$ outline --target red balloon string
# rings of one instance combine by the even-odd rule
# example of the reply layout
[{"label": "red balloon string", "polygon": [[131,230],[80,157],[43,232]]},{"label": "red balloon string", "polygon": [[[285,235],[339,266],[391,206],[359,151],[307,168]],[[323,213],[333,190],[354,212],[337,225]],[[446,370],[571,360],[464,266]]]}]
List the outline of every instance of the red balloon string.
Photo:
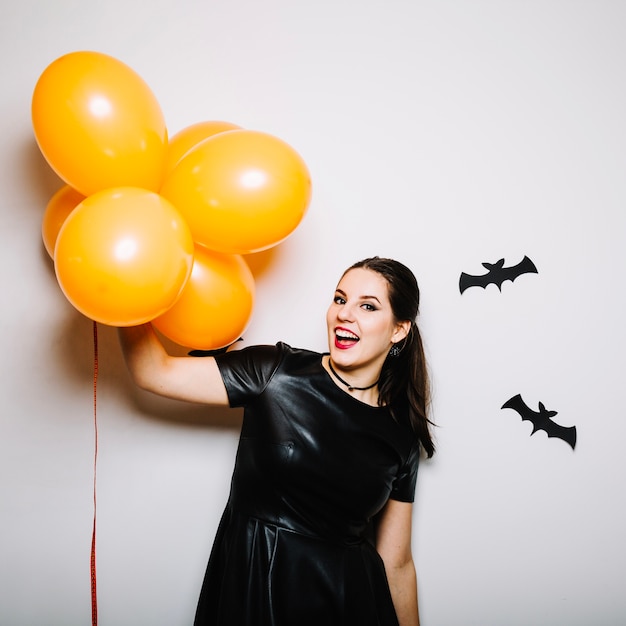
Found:
[{"label": "red balloon string", "polygon": [[97,389],[98,367],[98,341],[97,324],[94,320],[93,325],[93,341],[94,355],[93,378],[93,405],[94,427],[94,458],[93,481],[93,522],[90,569],[91,573],[91,598],[92,620],[92,626],[97,626],[97,601],[96,578],[96,479],[98,444],[97,409]]}]

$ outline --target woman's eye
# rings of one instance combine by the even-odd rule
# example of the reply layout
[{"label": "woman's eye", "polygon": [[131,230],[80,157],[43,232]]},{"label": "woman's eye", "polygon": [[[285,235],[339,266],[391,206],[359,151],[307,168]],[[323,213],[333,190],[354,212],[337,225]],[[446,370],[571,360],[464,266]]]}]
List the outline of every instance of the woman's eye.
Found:
[{"label": "woman's eye", "polygon": [[362,306],[365,310],[371,311],[375,311],[376,309],[376,307],[369,303],[363,303]]},{"label": "woman's eye", "polygon": [[335,304],[345,304],[345,299],[340,296],[335,296],[333,300]]}]

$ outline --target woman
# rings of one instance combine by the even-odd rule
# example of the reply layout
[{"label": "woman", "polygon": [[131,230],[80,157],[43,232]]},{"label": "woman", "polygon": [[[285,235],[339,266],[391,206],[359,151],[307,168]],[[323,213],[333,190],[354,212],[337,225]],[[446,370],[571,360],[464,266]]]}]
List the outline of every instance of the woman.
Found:
[{"label": "woman", "polygon": [[322,354],[278,343],[274,346],[255,346],[206,358],[172,357],[166,353],[150,325],[120,329],[121,344],[132,377],[141,388],[173,398],[213,405],[244,407],[244,417],[229,499],[217,533],[198,604],[195,625],[306,626],[354,625],[413,626],[419,624],[415,570],[411,550],[412,508],[420,448],[430,457],[434,451],[427,415],[428,383],[422,342],[415,322],[419,303],[419,288],[411,271],[398,261],[374,257],[357,263],[343,273],[327,313],[329,352]]}]

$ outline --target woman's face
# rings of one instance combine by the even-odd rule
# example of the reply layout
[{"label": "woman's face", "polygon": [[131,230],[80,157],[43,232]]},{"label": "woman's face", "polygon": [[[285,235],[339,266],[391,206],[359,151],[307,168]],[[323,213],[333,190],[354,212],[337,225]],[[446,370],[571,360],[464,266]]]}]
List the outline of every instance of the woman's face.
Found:
[{"label": "woman's face", "polygon": [[409,322],[399,323],[395,320],[388,296],[388,284],[385,278],[377,272],[362,268],[355,268],[347,272],[340,281],[336,289],[333,300],[327,312],[327,328],[330,353],[333,363],[346,370],[362,368],[376,367],[380,370],[392,344],[402,340],[406,335],[410,326]]}]

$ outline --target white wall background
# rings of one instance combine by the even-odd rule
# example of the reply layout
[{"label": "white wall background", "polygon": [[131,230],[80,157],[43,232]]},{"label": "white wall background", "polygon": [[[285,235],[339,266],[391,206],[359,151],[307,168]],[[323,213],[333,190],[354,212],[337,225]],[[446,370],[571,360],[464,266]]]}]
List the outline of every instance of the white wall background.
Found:
[{"label": "white wall background", "polygon": [[[626,424],[623,399],[626,212],[626,73],[626,3],[616,0],[320,0],[306,3],[284,0],[208,2],[189,0],[23,0],[3,6],[0,22],[1,143],[0,148],[2,329],[0,447],[0,623],[4,626],[77,626],[90,621],[89,555],[91,535],[94,425],[92,323],[74,310],[61,293],[40,237],[41,218],[49,198],[61,185],[36,148],[30,123],[30,100],[36,80],[48,64],[66,52],[89,49],[109,53],[131,66],[147,81],[162,105],[171,134],[197,121],[219,119],[278,135],[301,153],[313,173],[314,198],[306,219],[286,243],[254,260],[259,295],[247,343],[284,341],[324,350],[324,312],[339,274],[351,261],[373,254],[394,256],[414,268],[423,289],[422,325],[433,370],[439,454],[421,467],[415,518],[415,549],[424,626],[605,626],[625,623],[626,508],[624,490]],[[239,416],[161,400],[135,390],[127,378],[113,328],[99,326],[98,588],[101,625],[190,625],[215,527],[225,501],[234,457]],[[518,392],[536,410],[539,400],[558,412],[557,422],[579,429],[576,449],[541,432],[530,437],[531,425],[500,405]],[[483,261],[518,262],[527,253],[540,273],[484,289],[457,290],[460,272],[481,273]]]}]

